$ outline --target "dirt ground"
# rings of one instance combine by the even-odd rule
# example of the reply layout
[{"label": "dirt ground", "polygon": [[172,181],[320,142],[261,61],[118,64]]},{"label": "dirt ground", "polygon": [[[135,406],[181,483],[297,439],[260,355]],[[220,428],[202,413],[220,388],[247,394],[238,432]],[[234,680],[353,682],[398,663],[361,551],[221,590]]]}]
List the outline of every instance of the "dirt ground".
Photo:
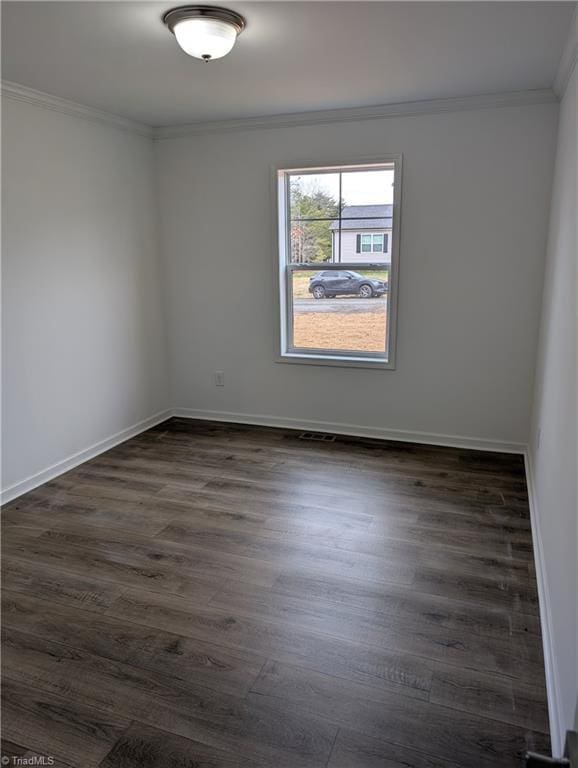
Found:
[{"label": "dirt ground", "polygon": [[298,348],[307,348],[349,350],[361,350],[371,352],[383,352],[385,347],[386,331],[383,314],[374,312],[358,312],[354,314],[326,313],[310,313],[296,314],[294,318],[294,346]]}]

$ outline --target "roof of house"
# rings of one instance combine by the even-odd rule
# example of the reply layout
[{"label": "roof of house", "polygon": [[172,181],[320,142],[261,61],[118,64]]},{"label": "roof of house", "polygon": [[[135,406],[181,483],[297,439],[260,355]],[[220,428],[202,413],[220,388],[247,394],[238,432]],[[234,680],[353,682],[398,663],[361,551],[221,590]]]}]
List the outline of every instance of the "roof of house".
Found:
[{"label": "roof of house", "polygon": [[[346,206],[342,209],[341,220],[341,230],[354,230],[358,231],[370,229],[392,229],[393,204],[386,205],[368,205]],[[339,228],[339,221],[334,221],[331,225],[331,229],[335,230]]]}]

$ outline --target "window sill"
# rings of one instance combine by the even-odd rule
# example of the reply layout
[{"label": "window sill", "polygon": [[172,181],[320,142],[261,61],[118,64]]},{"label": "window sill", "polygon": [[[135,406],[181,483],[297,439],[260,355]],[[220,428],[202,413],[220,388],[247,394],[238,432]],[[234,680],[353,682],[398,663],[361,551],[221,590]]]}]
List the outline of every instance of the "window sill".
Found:
[{"label": "window sill", "polygon": [[321,355],[287,352],[280,355],[276,362],[311,365],[338,367],[369,368],[384,370],[395,370],[395,366],[393,361],[388,361],[382,358],[344,356],[334,355]]}]

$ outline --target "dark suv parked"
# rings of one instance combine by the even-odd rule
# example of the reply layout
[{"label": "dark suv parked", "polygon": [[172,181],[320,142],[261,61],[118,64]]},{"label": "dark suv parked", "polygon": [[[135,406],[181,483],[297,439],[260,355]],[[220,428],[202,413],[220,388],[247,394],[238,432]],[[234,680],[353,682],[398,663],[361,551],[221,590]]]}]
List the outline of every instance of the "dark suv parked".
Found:
[{"label": "dark suv parked", "polygon": [[332,271],[320,272],[311,277],[308,289],[315,299],[330,298],[340,295],[357,295],[362,298],[370,298],[376,296],[382,296],[386,291],[386,284],[380,280],[368,278],[356,272],[350,271]]}]

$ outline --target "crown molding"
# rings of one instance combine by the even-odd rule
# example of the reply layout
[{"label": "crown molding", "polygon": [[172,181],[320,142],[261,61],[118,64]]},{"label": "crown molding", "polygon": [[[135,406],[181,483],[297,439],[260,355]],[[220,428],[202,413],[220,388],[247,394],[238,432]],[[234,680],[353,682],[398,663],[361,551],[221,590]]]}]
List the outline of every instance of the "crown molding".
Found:
[{"label": "crown molding", "polygon": [[[209,133],[242,131],[300,126],[309,126],[431,114],[439,114],[463,111],[553,103],[559,100],[553,89],[528,90],[397,103],[354,108],[346,108],[212,121],[202,121],[186,124],[154,127],[43,92],[9,81],[1,80],[1,96],[11,99],[112,127],[149,138],[163,140]],[[572,70],[571,66],[566,76],[568,81]],[[571,63],[575,63],[576,51],[574,44],[574,58]]]},{"label": "crown molding", "polygon": [[114,114],[103,111],[24,86],[10,81],[2,80],[1,85],[2,96],[16,101],[26,103],[63,114],[81,118],[92,122],[111,126],[124,131],[150,138],[153,136],[153,130],[150,126],[133,121]]},{"label": "crown molding", "polygon": [[541,104],[557,102],[558,98],[552,89],[547,89],[519,91],[398,103],[355,108],[346,108],[323,111],[305,112],[276,115],[162,126],[154,129],[154,136],[156,140],[170,139],[207,133],[241,131],[272,128],[282,128],[296,126],[307,126],[429,114],[437,114],[471,110]]},{"label": "crown molding", "polygon": [[553,90],[559,98],[563,97],[575,67],[577,58],[577,36],[577,13],[575,9],[570,26],[570,29],[559,64],[553,85]]}]

